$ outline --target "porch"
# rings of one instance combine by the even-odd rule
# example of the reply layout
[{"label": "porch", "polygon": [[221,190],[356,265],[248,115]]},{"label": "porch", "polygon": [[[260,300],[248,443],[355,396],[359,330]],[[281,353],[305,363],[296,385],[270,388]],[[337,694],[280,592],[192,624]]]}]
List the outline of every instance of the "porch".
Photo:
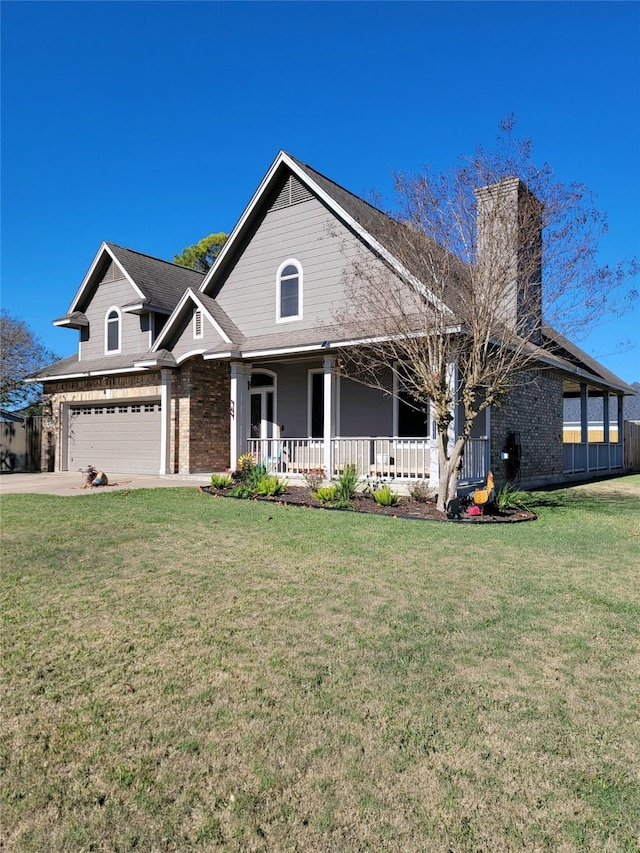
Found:
[{"label": "porch", "polygon": [[570,475],[582,475],[620,470],[624,468],[623,423],[623,394],[612,395],[606,390],[569,380],[565,380],[563,389],[564,401],[563,446],[563,473]]},{"label": "porch", "polygon": [[[297,438],[274,439],[248,439],[246,449],[259,463],[263,463],[270,472],[282,475],[303,475],[319,470],[331,472],[331,476],[337,476],[348,467],[353,465],[360,478],[411,481],[437,478],[437,451],[434,443],[428,438],[335,437],[330,440],[328,463],[325,453],[326,443],[321,439]],[[487,438],[473,438],[468,441],[460,478],[460,483],[481,481],[486,478],[488,445]],[[435,452],[435,466],[432,458]]]}]

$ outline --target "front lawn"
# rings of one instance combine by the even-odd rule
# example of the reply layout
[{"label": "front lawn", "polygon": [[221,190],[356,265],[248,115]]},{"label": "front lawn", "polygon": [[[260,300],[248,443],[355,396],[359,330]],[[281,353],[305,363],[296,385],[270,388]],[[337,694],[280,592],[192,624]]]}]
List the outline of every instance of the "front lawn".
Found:
[{"label": "front lawn", "polygon": [[536,522],[514,525],[465,526],[304,509],[215,498],[192,489],[162,489],[63,497],[9,496],[2,497],[3,664],[0,845],[15,851],[404,851],[638,851],[640,843],[640,476],[543,494]]}]

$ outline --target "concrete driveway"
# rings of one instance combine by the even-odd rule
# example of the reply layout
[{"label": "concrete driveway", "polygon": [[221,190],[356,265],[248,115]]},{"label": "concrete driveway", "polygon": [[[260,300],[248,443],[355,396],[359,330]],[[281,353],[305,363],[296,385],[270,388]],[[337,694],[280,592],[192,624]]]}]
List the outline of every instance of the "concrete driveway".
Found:
[{"label": "concrete driveway", "polygon": [[0,494],[45,494],[71,496],[97,494],[124,489],[192,487],[210,484],[210,475],[194,475],[188,476],[172,475],[162,476],[108,473],[109,485],[105,487],[84,488],[85,476],[80,472],[59,472],[57,473],[20,473],[0,475]]}]

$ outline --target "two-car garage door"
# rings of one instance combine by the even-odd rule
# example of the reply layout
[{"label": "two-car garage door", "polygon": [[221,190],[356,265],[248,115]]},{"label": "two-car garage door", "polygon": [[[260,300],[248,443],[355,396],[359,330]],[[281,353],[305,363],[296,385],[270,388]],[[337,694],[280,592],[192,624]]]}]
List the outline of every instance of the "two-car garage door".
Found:
[{"label": "two-car garage door", "polygon": [[90,465],[105,472],[158,474],[160,464],[161,404],[156,399],[142,402],[115,404],[87,405],[80,407],[72,407],[69,412],[68,455],[68,467],[69,471],[85,469]]}]

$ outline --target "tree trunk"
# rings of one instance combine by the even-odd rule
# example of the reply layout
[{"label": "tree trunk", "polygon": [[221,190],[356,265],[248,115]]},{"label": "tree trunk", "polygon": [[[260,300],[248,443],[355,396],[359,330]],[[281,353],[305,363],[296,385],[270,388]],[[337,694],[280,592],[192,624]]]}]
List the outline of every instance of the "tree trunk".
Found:
[{"label": "tree trunk", "polygon": [[455,442],[450,455],[448,453],[448,432],[439,431],[438,438],[439,462],[439,485],[437,503],[437,509],[445,513],[450,500],[456,496],[457,484],[462,462],[462,455],[466,441],[464,437],[459,437]]}]

